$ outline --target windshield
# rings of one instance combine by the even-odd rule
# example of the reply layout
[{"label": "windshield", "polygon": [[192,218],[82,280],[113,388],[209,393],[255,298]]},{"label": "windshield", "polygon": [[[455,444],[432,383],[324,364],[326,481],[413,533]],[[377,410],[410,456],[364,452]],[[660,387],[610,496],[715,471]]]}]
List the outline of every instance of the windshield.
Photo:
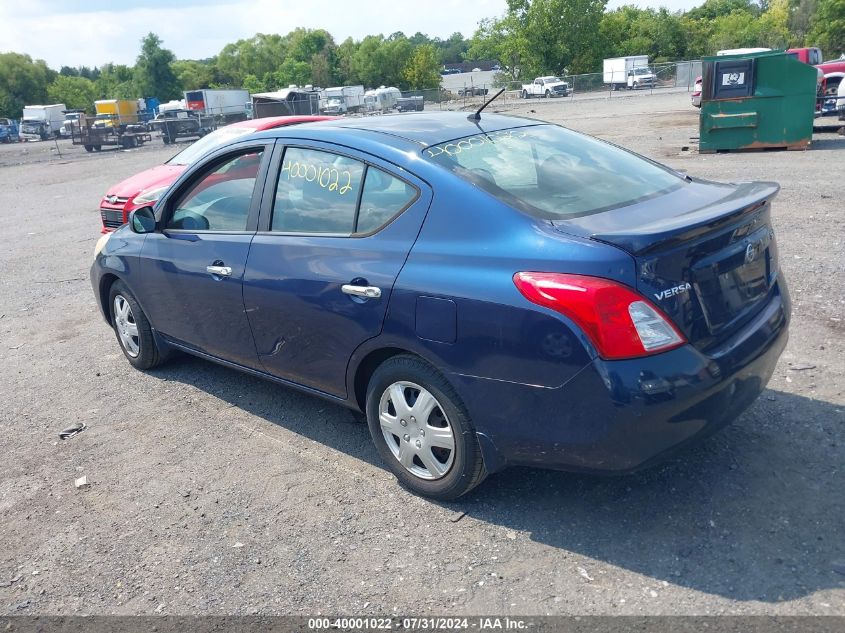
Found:
[{"label": "windshield", "polygon": [[432,146],[422,151],[425,157],[489,193],[501,201],[534,217],[555,220],[562,220],[596,213],[612,208],[623,207],[683,186],[685,181],[674,172],[611,144],[552,125],[539,125],[476,135]]},{"label": "windshield", "polygon": [[646,67],[643,67],[639,68],[635,68],[634,71],[635,74],[640,75],[650,74],[650,69]]},{"label": "windshield", "polygon": [[541,80],[545,83],[554,83],[561,82],[560,78],[555,76],[551,76],[549,77],[545,77]]},{"label": "windshield", "polygon": [[228,142],[240,137],[245,136],[256,131],[256,129],[234,125],[221,128],[205,136],[189,146],[170,159],[166,164],[177,165],[187,165],[191,164],[204,155]]}]

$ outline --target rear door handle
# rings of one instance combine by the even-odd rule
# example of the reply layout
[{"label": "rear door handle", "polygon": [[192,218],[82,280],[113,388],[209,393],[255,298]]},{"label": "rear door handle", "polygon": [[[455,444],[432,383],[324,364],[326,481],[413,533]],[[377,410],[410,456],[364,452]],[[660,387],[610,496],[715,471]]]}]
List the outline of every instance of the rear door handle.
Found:
[{"label": "rear door handle", "polygon": [[206,267],[207,273],[217,276],[224,277],[230,277],[232,274],[232,268],[227,266],[217,265],[210,265]]},{"label": "rear door handle", "polygon": [[377,299],[381,297],[382,292],[380,288],[372,286],[363,286],[348,284],[346,284],[341,287],[342,292],[349,295],[370,299]]}]

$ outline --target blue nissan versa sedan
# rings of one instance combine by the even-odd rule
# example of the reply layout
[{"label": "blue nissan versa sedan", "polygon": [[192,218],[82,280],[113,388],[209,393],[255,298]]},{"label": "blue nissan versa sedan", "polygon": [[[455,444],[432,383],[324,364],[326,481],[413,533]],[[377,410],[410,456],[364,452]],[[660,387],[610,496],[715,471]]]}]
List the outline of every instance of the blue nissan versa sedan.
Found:
[{"label": "blue nissan versa sedan", "polygon": [[622,472],[641,467],[735,419],[763,390],[787,341],[790,303],[778,262],[769,209],[779,187],[770,183],[721,184],[690,178],[613,145],[552,125],[520,118],[443,112],[338,120],[258,133],[221,147],[190,167],[154,206],[136,210],[126,225],[99,241],[91,274],[94,293],[129,362],[138,369],[152,369],[174,350],[185,351],[364,411],[377,449],[398,480],[416,493],[440,499],[457,498],[506,465],[517,464],[596,472]]}]

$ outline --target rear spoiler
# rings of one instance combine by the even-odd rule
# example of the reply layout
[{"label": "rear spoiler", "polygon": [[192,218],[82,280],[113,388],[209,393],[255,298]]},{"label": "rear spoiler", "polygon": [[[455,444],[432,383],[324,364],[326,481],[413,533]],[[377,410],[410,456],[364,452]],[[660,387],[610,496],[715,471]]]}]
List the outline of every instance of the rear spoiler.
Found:
[{"label": "rear spoiler", "polygon": [[[634,255],[640,255],[667,247],[674,243],[689,240],[734,222],[761,209],[776,196],[780,188],[776,182],[750,182],[733,185],[730,194],[714,199],[706,195],[674,198],[670,193],[657,207],[654,200],[593,215],[555,222],[555,226],[559,230],[580,235],[617,246]],[[699,183],[709,189],[714,184],[703,181],[693,181],[694,185]],[[684,209],[680,203],[686,203],[690,208]],[[669,206],[676,202],[679,206]]]}]

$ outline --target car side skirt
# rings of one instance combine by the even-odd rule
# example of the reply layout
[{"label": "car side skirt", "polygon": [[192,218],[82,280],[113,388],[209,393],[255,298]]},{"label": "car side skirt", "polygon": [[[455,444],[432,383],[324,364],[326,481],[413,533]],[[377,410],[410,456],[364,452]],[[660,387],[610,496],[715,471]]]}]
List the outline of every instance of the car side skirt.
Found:
[{"label": "car side skirt", "polygon": [[166,347],[178,350],[209,361],[285,386],[308,394],[313,395],[357,411],[360,410],[356,402],[346,399],[281,378],[268,373],[253,369],[218,357],[196,349],[190,346],[169,338],[158,332],[154,331],[157,342],[163,342]]}]

